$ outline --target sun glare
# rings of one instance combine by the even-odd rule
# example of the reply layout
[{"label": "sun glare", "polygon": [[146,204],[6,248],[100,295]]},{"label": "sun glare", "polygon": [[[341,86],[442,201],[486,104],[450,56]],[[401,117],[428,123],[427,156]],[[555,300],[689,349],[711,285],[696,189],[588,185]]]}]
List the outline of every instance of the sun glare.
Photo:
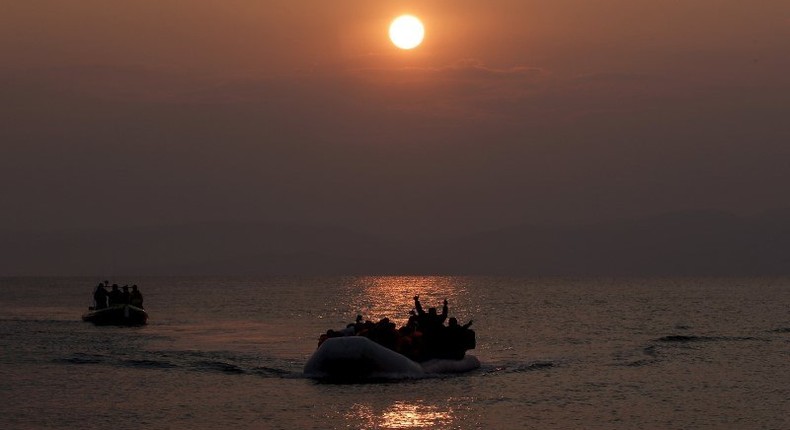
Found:
[{"label": "sun glare", "polygon": [[425,32],[423,24],[418,18],[411,15],[402,15],[391,22],[389,29],[389,35],[392,42],[397,47],[405,50],[409,50],[415,48],[420,45],[423,40]]}]

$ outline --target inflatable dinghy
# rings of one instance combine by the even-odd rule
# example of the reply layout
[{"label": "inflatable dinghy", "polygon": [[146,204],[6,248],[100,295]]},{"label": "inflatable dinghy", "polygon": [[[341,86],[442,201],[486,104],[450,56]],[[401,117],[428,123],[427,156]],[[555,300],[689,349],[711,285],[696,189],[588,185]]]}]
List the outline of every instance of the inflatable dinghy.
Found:
[{"label": "inflatable dinghy", "polygon": [[323,342],[307,362],[304,368],[304,374],[308,377],[319,379],[344,380],[360,380],[399,379],[418,378],[433,374],[459,373],[471,371],[480,367],[480,362],[476,357],[467,354],[461,360],[434,359],[421,363],[416,362],[403,355],[378,344],[363,336],[347,336],[330,338]]},{"label": "inflatable dinghy", "polygon": [[119,304],[96,310],[91,308],[90,311],[82,316],[82,321],[91,322],[98,325],[138,326],[147,324],[148,314],[144,309],[132,305],[124,304]]}]

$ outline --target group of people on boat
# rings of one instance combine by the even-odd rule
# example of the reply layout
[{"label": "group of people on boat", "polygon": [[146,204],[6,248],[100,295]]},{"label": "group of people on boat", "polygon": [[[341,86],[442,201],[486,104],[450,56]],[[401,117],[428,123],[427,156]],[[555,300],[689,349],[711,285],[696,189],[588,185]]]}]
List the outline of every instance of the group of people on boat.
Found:
[{"label": "group of people on boat", "polygon": [[109,292],[106,288],[110,288],[109,283],[106,279],[103,283],[99,283],[94,291],[93,297],[95,302],[94,309],[98,310],[114,306],[128,304],[143,309],[143,298],[142,294],[139,290],[137,285],[131,285],[131,292],[128,285],[124,285],[121,289],[117,284],[113,284]]},{"label": "group of people on boat", "polygon": [[[319,337],[319,346],[328,338],[348,336],[364,336],[377,343],[401,354],[415,361],[420,362],[436,358],[461,360],[464,356],[466,351],[475,348],[475,332],[469,328],[472,324],[472,320],[461,326],[455,317],[448,318],[448,302],[446,298],[443,302],[442,312],[438,314],[436,308],[431,306],[426,313],[421,304],[418,296],[414,296],[415,308],[411,311],[407,323],[399,328],[386,317],[375,323],[369,320],[362,322],[363,317],[358,315],[355,322],[348,324],[346,328],[338,331],[330,329]],[[443,324],[447,319],[449,325]]]}]

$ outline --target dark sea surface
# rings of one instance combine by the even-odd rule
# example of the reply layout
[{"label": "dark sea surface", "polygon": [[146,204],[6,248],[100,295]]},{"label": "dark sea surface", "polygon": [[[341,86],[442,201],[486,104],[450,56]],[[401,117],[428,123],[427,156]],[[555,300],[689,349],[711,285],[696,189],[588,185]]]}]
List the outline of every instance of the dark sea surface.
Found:
[{"label": "dark sea surface", "polygon": [[[472,277],[353,277],[249,279],[239,278],[157,278],[110,279],[111,283],[140,285],[150,317],[149,325],[135,328],[99,327],[81,321],[98,278],[0,278],[0,429],[144,429],[543,429],[790,429],[790,278],[684,279],[528,279]],[[316,348],[318,335],[330,328],[342,328],[359,313],[374,321],[385,316],[404,323],[415,294],[420,294],[425,307],[438,305],[447,296],[451,314],[463,322],[473,318],[479,347],[471,352],[481,360],[483,367],[468,374],[384,383],[335,385],[303,378],[303,364]]]}]

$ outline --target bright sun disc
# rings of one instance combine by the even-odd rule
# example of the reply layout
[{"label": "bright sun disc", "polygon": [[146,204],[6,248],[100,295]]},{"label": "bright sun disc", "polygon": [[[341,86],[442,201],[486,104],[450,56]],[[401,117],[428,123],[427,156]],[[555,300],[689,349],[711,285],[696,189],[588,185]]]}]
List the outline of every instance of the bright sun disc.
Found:
[{"label": "bright sun disc", "polygon": [[403,15],[393,20],[389,28],[389,36],[394,45],[402,49],[408,50],[417,47],[422,41],[424,37],[424,27],[421,21],[416,17],[409,15]]}]

